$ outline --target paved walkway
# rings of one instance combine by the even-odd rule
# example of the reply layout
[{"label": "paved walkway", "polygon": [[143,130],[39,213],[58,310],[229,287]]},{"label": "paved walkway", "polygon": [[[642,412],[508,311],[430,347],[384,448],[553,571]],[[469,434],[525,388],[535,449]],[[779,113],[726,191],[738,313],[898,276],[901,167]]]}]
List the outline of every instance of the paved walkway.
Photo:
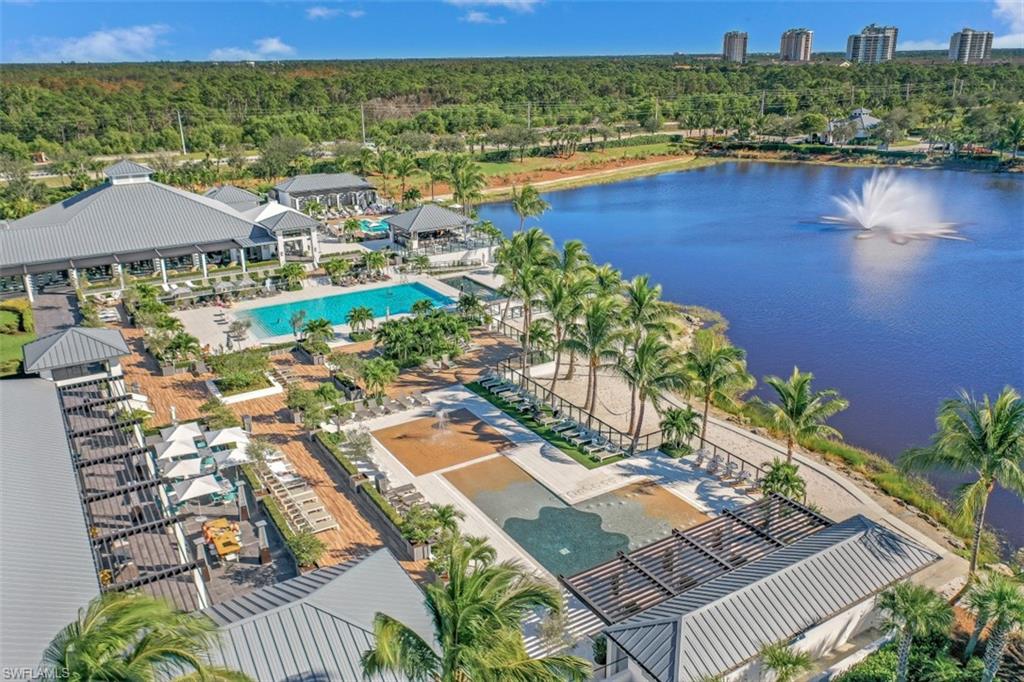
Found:
[{"label": "paved walkway", "polygon": [[50,292],[36,294],[32,306],[37,337],[42,336],[74,326],[80,320],[77,298],[74,292]]}]

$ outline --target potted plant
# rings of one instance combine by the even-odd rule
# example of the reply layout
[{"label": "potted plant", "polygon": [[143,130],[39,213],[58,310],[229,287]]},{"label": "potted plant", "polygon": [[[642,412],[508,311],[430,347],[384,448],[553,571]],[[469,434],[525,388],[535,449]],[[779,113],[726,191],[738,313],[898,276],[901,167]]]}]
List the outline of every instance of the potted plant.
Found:
[{"label": "potted plant", "polygon": [[303,328],[304,337],[299,345],[314,365],[324,365],[330,350],[327,341],[334,338],[334,331],[330,322],[322,317],[307,322]]},{"label": "potted plant", "polygon": [[288,411],[288,420],[294,424],[303,424],[303,412],[309,410],[316,399],[313,391],[306,389],[294,384],[288,386],[286,398],[286,407]]}]

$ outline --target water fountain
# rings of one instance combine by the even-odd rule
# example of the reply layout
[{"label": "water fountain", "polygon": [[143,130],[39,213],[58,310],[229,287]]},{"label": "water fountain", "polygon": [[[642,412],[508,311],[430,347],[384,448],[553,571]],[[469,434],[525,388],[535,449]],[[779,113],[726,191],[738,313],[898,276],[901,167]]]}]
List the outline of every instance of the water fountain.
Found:
[{"label": "water fountain", "polygon": [[436,432],[435,437],[447,434],[450,426],[449,411],[443,408],[439,408],[434,411],[435,423],[433,426]]},{"label": "water fountain", "polygon": [[853,190],[846,196],[837,196],[833,198],[843,212],[837,216],[822,216],[821,222],[859,231],[857,239],[868,239],[878,235],[885,235],[891,243],[903,244],[913,240],[942,239],[964,240],[956,231],[957,224],[943,220],[939,214],[939,202],[929,190],[908,178],[888,170],[874,173],[863,184],[859,195]]}]

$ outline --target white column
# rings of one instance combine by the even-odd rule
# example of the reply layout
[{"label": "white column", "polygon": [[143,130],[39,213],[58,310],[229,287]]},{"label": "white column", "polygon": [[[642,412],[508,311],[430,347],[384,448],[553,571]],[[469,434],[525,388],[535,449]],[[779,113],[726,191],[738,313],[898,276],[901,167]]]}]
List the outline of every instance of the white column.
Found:
[{"label": "white column", "polygon": [[79,275],[77,268],[69,268],[68,271],[69,279],[74,289],[80,288],[80,284]]},{"label": "white column", "polygon": [[311,249],[314,267],[319,267],[320,253],[318,233],[316,229],[311,230],[310,239]]},{"label": "white column", "polygon": [[114,263],[112,266],[114,273],[117,277],[119,281],[120,288],[121,290],[125,289],[124,271],[121,263]]},{"label": "white column", "polygon": [[167,272],[165,258],[161,257],[156,260],[158,261],[162,279],[163,284],[166,285],[168,284]]},{"label": "white column", "polygon": [[207,257],[205,253],[200,253],[199,256],[201,269],[202,273],[202,277],[204,281],[208,279],[208,270]]},{"label": "white column", "polygon": [[30,302],[34,302],[33,281],[32,276],[27,273],[23,275],[23,283],[27,298]]},{"label": "white column", "polygon": [[277,247],[279,264],[282,266],[285,264],[285,253],[284,240],[283,235],[278,234],[277,237]]},{"label": "white column", "polygon": [[247,273],[247,265],[245,253],[245,249],[241,248],[239,251],[239,259],[241,266],[242,272],[243,274]]}]

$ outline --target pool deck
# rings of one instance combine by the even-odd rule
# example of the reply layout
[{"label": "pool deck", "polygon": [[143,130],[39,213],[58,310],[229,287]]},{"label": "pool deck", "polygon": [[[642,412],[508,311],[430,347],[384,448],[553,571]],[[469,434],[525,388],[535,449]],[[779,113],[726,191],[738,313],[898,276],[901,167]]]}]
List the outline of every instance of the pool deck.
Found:
[{"label": "pool deck", "polygon": [[[458,299],[459,291],[434,277],[425,275],[393,274],[389,281],[343,287],[327,284],[320,284],[313,278],[305,280],[302,290],[281,292],[271,297],[236,302],[229,308],[214,306],[172,312],[174,316],[182,321],[187,332],[199,339],[200,345],[214,350],[227,345],[226,334],[228,324],[238,318],[238,313],[252,309],[385,288],[405,284],[419,283],[449,298]],[[244,342],[234,342],[234,348],[254,347],[259,345],[280,343],[295,340],[291,334],[268,337],[259,337],[250,329]],[[348,324],[334,325],[336,336],[330,345],[348,344],[347,335],[351,330]],[[217,312],[226,313],[227,324],[218,324],[214,317]],[[391,318],[399,318],[407,315],[397,314]]]},{"label": "pool deck", "polygon": [[444,477],[444,473],[496,457],[507,457],[569,506],[633,484],[653,481],[699,511],[714,514],[751,502],[753,498],[664,456],[647,454],[589,470],[462,385],[454,385],[427,393],[431,407],[386,416],[364,422],[359,426],[372,432],[396,426],[432,414],[436,410],[467,410],[512,442],[514,446],[501,452],[492,452],[464,462],[417,476],[408,469],[375,438],[374,457],[389,474],[394,486],[411,483],[432,503],[453,505],[466,515],[461,528],[467,534],[487,537],[497,550],[499,560],[515,559],[550,579],[555,578],[481,510]]}]

